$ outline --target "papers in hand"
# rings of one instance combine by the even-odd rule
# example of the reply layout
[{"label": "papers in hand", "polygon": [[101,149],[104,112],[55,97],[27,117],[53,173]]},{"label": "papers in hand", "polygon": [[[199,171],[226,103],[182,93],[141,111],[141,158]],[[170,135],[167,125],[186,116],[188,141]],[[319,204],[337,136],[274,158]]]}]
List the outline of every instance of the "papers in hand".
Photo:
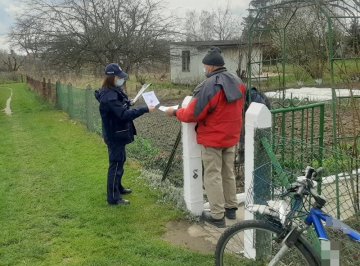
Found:
[{"label": "papers in hand", "polygon": [[169,108],[173,108],[173,109],[177,110],[179,106],[177,105],[168,107],[164,106],[160,106],[159,109],[160,110],[164,112],[166,112]]},{"label": "papers in hand", "polygon": [[143,93],[142,95],[144,99],[144,100],[148,107],[154,107],[158,105],[160,103],[155,94],[154,91],[150,91],[150,92]]},{"label": "papers in hand", "polygon": [[143,84],[143,85],[135,97],[132,101],[134,104],[139,98],[145,91],[150,85],[151,87],[151,83],[147,84]]}]

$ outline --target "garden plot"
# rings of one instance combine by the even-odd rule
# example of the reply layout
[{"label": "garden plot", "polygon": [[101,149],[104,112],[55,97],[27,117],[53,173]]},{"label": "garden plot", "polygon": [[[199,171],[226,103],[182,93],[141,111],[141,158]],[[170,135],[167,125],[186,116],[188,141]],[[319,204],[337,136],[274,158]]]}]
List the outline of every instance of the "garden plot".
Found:
[{"label": "garden plot", "polygon": [[[284,90],[285,98],[295,98],[302,99],[307,98],[311,101],[324,101],[331,100],[332,98],[332,89],[330,88],[302,87],[304,88],[297,88],[299,89],[292,88]],[[337,97],[344,97],[351,96],[350,90],[348,89],[337,89],[335,90]],[[277,91],[275,92],[267,92],[265,93],[268,97],[273,98],[283,97],[283,91]],[[360,89],[353,89],[352,91],[352,95],[356,96],[360,96]]]}]

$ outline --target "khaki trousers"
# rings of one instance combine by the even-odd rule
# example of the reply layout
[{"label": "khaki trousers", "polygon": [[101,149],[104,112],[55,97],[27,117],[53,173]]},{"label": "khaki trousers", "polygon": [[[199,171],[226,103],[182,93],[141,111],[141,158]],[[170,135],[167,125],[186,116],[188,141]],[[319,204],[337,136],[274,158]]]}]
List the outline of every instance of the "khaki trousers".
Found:
[{"label": "khaki trousers", "polygon": [[218,219],[223,218],[225,210],[224,208],[237,208],[236,185],[234,170],[235,146],[228,148],[214,148],[202,146],[202,158],[204,169],[204,184],[207,196],[209,201],[211,214],[212,214],[213,218]]}]

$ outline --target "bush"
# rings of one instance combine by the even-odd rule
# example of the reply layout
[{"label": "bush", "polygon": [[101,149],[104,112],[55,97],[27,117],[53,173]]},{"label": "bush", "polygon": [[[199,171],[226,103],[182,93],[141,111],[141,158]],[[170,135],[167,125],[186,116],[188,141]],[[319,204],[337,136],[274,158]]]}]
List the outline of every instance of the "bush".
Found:
[{"label": "bush", "polygon": [[0,72],[0,84],[9,83],[23,82],[22,81],[22,75],[17,72]]}]

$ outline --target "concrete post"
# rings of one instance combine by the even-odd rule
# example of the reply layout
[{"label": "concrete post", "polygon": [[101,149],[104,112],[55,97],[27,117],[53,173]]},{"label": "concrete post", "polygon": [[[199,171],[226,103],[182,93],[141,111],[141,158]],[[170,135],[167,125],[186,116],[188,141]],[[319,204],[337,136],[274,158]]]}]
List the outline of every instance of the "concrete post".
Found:
[{"label": "concrete post", "polygon": [[[259,181],[253,174],[255,170],[261,166],[261,178],[270,180],[271,176],[271,168],[269,164],[270,160],[266,154],[265,150],[261,143],[261,138],[263,137],[270,138],[271,134],[272,117],[268,108],[263,104],[252,102],[246,113],[245,118],[245,191],[248,195],[247,199],[247,203],[264,204],[264,202],[258,202],[265,199],[264,198],[268,196],[263,194],[270,193],[264,185],[264,183]],[[259,256],[262,251],[258,247],[261,241],[266,241],[267,237],[257,235],[255,240],[252,238],[253,234],[252,230],[249,230],[244,237],[244,248],[245,253],[248,257],[253,259]],[[245,209],[245,219],[250,220],[255,219],[254,215]],[[253,197],[249,199],[249,195],[253,195]],[[258,238],[262,238],[262,239],[259,243]]]},{"label": "concrete post", "polygon": [[[202,171],[201,150],[201,146],[197,144],[196,135],[195,129],[196,123],[182,123],[182,133],[183,155],[184,186],[184,198],[186,205],[187,209],[194,215],[199,216],[201,215],[204,207],[203,196]],[[192,98],[191,96],[186,96],[182,104],[183,108],[187,106],[190,102]]]}]

